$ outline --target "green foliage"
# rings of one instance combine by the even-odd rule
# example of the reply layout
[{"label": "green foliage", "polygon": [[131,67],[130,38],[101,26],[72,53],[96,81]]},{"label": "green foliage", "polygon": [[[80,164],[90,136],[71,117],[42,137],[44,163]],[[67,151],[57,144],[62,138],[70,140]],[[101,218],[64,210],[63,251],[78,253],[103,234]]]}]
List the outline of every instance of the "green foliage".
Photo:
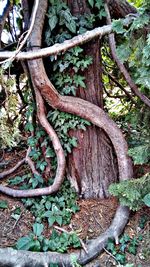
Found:
[{"label": "green foliage", "polygon": [[149,206],[150,204],[149,194],[150,190],[150,174],[147,174],[142,177],[137,179],[126,180],[121,182],[117,184],[111,184],[109,188],[109,192],[113,195],[118,197],[121,204],[127,206],[131,209],[133,210],[137,210],[141,208],[141,206],[145,205]]},{"label": "green foliage", "polygon": [[[4,69],[0,68],[0,84],[1,84],[0,88],[0,92],[1,96],[5,95],[5,97],[1,104],[0,113],[0,147],[4,148],[16,146],[21,137],[19,129],[18,130],[21,118],[17,109],[17,107],[19,104],[19,99],[17,95],[16,94],[15,77],[10,75],[9,79],[5,73]],[[13,118],[16,117],[17,115],[17,118],[14,122]]]},{"label": "green foliage", "polygon": [[77,139],[74,137],[72,137],[68,134],[71,129],[79,129],[86,130],[86,127],[90,125],[91,124],[87,121],[77,116],[67,113],[61,112],[57,110],[56,110],[48,113],[48,118],[50,122],[53,126],[58,135],[59,138],[66,153],[71,153],[71,151],[73,147],[77,147]]},{"label": "green foliage", "polygon": [[122,20],[118,20],[113,22],[113,28],[117,33],[122,34],[121,44],[117,47],[117,52],[118,56],[123,63],[129,62],[128,63],[129,69],[132,76],[135,82],[145,94],[150,95],[150,51],[149,32],[145,30],[148,26],[150,22],[150,18],[148,12],[148,2],[144,1],[143,5],[139,10],[139,14],[133,21],[130,25],[128,29],[123,26]]},{"label": "green foliage", "polygon": [[[146,111],[143,118],[144,122],[142,121],[141,120],[140,115],[140,111],[136,113],[134,117],[132,113],[130,114],[131,118],[131,120],[129,117],[129,120],[126,117],[126,121],[129,121],[128,123],[131,123],[130,129],[130,133],[128,138],[129,148],[128,154],[133,158],[135,164],[146,164],[150,162],[150,144],[149,139],[150,141],[149,123],[149,114],[147,118],[146,118],[148,110],[146,110]],[[138,118],[135,117],[137,116]]]},{"label": "green foliage", "polygon": [[33,226],[33,232],[29,233],[29,235],[24,237],[22,237],[17,241],[16,248],[22,250],[41,251],[45,252],[51,250],[49,251],[65,252],[70,247],[79,248],[80,246],[80,241],[76,234],[74,232],[69,234],[69,233],[64,232],[60,234],[55,230],[52,230],[52,232],[50,236],[50,238],[45,238],[42,234],[44,227],[44,225],[43,224],[35,223]]},{"label": "green foliage", "polygon": [[[117,245],[115,245],[115,242],[111,239],[108,240],[107,249],[115,258],[117,262],[124,265],[126,262],[126,254],[127,252],[131,254],[136,255],[137,254],[137,250],[140,240],[141,242],[142,236],[134,237],[132,238],[128,236],[130,235],[124,234],[119,240],[119,244]],[[133,266],[128,264],[124,266]]]},{"label": "green foliage", "polygon": [[134,159],[134,163],[137,164],[141,164],[148,163],[150,160],[150,145],[148,141],[146,144],[137,146],[133,148],[130,148],[128,154]]},{"label": "green foliage", "polygon": [[72,187],[71,189],[69,182],[65,181],[60,190],[55,196],[44,196],[40,198],[35,199],[29,198],[31,199],[24,199],[22,200],[27,208],[33,213],[36,218],[37,223],[38,222],[47,221],[50,227],[54,224],[56,223],[60,226],[63,224],[69,224],[71,219],[72,214],[78,211],[80,209],[79,208],[76,202],[77,198],[77,196],[73,189]]},{"label": "green foliage", "polygon": [[[57,59],[58,60],[53,63],[53,70],[54,74],[52,77],[52,79],[57,88],[60,92],[61,94],[66,95],[70,94],[75,95],[76,95],[76,91],[79,87],[86,88],[85,82],[84,81],[85,77],[81,74],[81,72],[88,68],[92,62],[92,58],[88,56],[84,56],[83,49],[79,47],[74,47],[76,48],[71,49],[61,57]],[[52,62],[54,59],[52,56],[51,58]]]},{"label": "green foliage", "polygon": [[8,208],[8,204],[6,200],[0,200],[0,209],[7,209]]}]

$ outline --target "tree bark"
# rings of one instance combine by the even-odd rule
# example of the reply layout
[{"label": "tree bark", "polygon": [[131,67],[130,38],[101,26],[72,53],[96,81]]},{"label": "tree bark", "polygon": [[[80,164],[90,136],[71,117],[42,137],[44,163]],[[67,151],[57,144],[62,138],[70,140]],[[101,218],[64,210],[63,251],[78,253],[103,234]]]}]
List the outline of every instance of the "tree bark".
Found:
[{"label": "tree bark", "polygon": [[[71,131],[71,135],[77,137],[78,141],[78,147],[73,149],[72,153],[68,157],[68,174],[67,172],[68,177],[80,195],[85,198],[104,198],[108,196],[108,187],[110,183],[117,181],[117,173],[118,173],[115,155],[113,147],[107,135],[104,131],[99,128],[95,126],[90,126],[84,132],[83,130]],[[77,96],[94,104],[102,108],[103,108],[103,92],[102,75],[101,60],[100,47],[101,43],[98,37],[84,45],[84,54],[92,57],[93,61],[91,65],[85,70],[83,74],[85,78],[86,89],[80,88],[77,93]],[[80,1],[67,1],[72,10],[73,15],[81,13],[88,12],[88,9],[84,0]]]},{"label": "tree bark", "polygon": [[123,18],[129,14],[136,14],[137,12],[136,8],[129,3],[128,1],[124,0],[108,0],[107,2],[110,10],[111,16],[114,20],[115,19]]}]

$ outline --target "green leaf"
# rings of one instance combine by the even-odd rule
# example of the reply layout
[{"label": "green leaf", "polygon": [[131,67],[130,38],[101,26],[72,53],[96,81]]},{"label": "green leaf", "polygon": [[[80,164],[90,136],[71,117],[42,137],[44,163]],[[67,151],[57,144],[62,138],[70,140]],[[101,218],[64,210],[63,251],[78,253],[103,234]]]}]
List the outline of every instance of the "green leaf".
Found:
[{"label": "green leaf", "polygon": [[51,158],[55,156],[55,155],[54,151],[50,148],[47,148],[46,151],[46,156],[47,158]]},{"label": "green leaf", "polygon": [[49,17],[49,24],[51,31],[56,27],[58,20],[57,16],[56,15],[52,15],[54,16]]},{"label": "green leaf", "polygon": [[40,236],[43,231],[44,227],[44,225],[43,224],[35,223],[33,226],[33,231],[36,236]]},{"label": "green leaf", "polygon": [[94,4],[94,0],[88,0],[89,5],[93,8]]},{"label": "green leaf", "polygon": [[29,250],[31,246],[31,238],[29,236],[25,236],[25,237],[20,238],[17,242],[16,246],[18,250]]},{"label": "green leaf", "polygon": [[34,251],[41,251],[41,246],[39,240],[34,240],[32,243],[31,249],[32,248],[31,250]]},{"label": "green leaf", "polygon": [[118,19],[120,20],[116,20],[112,22],[112,27],[115,32],[120,33],[120,34],[125,32],[124,27],[123,29],[123,24],[122,20]]},{"label": "green leaf", "polygon": [[134,255],[136,255],[137,251],[137,246],[133,245],[129,245],[128,250],[128,252]]},{"label": "green leaf", "polygon": [[104,0],[96,0],[96,4],[95,5],[99,10],[104,6],[103,1]]},{"label": "green leaf", "polygon": [[123,254],[117,253],[115,256],[116,260],[120,262],[122,264],[124,264],[126,260],[125,254]]},{"label": "green leaf", "polygon": [[150,207],[150,193],[149,193],[146,195],[145,196],[143,199],[144,202],[146,206]]},{"label": "green leaf", "polygon": [[20,216],[19,214],[14,214],[14,213],[10,216],[17,221],[19,220]]},{"label": "green leaf", "polygon": [[115,247],[114,243],[112,239],[109,239],[108,242],[107,246],[107,250],[112,251],[110,252],[114,251]]},{"label": "green leaf", "polygon": [[66,27],[73,33],[76,33],[76,24],[74,20],[70,20],[72,21],[70,23],[66,22],[65,23]]},{"label": "green leaf", "polygon": [[[49,210],[51,207],[52,206],[50,201],[47,201],[45,204],[46,209]],[[49,216],[48,215],[48,217],[49,217]]]},{"label": "green leaf", "polygon": [[62,223],[62,216],[56,216],[55,219],[55,220],[61,227]]},{"label": "green leaf", "polygon": [[45,167],[47,166],[47,162],[42,162],[40,165],[40,170],[43,171],[44,171]]},{"label": "green leaf", "polygon": [[7,209],[8,207],[8,202],[5,200],[0,200],[0,209]]},{"label": "green leaf", "polygon": [[50,216],[48,219],[49,226],[52,226],[56,220],[56,217],[54,216]]}]

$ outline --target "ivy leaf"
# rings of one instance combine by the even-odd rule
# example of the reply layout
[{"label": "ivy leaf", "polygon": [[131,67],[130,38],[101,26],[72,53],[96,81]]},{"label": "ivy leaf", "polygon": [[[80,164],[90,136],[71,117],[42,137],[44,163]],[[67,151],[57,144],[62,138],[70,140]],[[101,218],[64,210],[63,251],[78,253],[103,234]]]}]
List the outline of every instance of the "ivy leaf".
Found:
[{"label": "ivy leaf", "polygon": [[101,9],[98,15],[100,20],[103,18],[101,17],[106,17],[106,13],[104,9]]},{"label": "ivy leaf", "polygon": [[100,11],[101,7],[103,7],[104,3],[103,5],[103,0],[97,0],[95,5]]},{"label": "ivy leaf", "polygon": [[125,31],[123,27],[123,23],[122,20],[116,20],[112,22],[112,27],[115,32],[120,33],[124,33]]},{"label": "ivy leaf", "polygon": [[49,17],[49,24],[51,31],[56,27],[58,20],[57,16],[56,15],[52,15],[54,16]]},{"label": "ivy leaf", "polygon": [[126,260],[125,254],[117,253],[115,256],[116,260],[120,262],[118,263],[124,264]]},{"label": "ivy leaf", "polygon": [[62,217],[60,216],[56,216],[55,220],[61,227],[62,223]]},{"label": "ivy leaf", "polygon": [[117,47],[116,51],[117,53],[117,55],[122,62],[123,63],[128,60],[129,57],[131,53],[131,50],[127,44],[125,44],[127,43],[123,44]]},{"label": "ivy leaf", "polygon": [[31,238],[29,236],[25,236],[25,237],[20,238],[17,242],[16,246],[18,250],[29,250],[31,246]]},{"label": "ivy leaf", "polygon": [[70,20],[72,21],[70,23],[66,22],[65,23],[66,27],[73,33],[76,33],[76,24],[74,20]]},{"label": "ivy leaf", "polygon": [[94,0],[88,0],[89,5],[93,8],[94,4]]},{"label": "ivy leaf", "polygon": [[33,226],[33,231],[36,236],[40,236],[43,231],[44,227],[43,224],[35,223]]},{"label": "ivy leaf", "polygon": [[146,195],[145,196],[143,199],[144,202],[146,206],[150,207],[150,193],[149,193]]},{"label": "ivy leaf", "polygon": [[46,150],[46,156],[47,158],[51,158],[55,156],[55,155],[54,151],[50,148],[48,147]]},{"label": "ivy leaf", "polygon": [[0,209],[7,209],[8,208],[8,204],[6,200],[1,200],[0,203]]},{"label": "ivy leaf", "polygon": [[56,220],[56,217],[54,216],[50,216],[48,219],[49,226],[52,226]]}]

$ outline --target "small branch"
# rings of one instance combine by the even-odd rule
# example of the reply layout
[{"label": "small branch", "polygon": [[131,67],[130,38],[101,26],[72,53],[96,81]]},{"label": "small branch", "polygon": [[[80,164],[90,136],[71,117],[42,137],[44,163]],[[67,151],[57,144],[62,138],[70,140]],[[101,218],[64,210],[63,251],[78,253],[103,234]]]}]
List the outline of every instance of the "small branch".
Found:
[{"label": "small branch", "polygon": [[[118,67],[120,71],[123,75],[124,77],[131,89],[134,94],[139,97],[142,102],[150,108],[150,99],[148,99],[145,95],[140,92],[137,86],[133,81],[128,71],[125,67],[124,65],[117,56],[116,51],[116,46],[114,33],[110,33],[109,36],[109,43],[111,51],[112,56]],[[108,26],[110,24],[111,26],[111,20],[110,13],[108,8],[107,1],[106,1],[105,5],[105,9],[107,16],[107,22]]]},{"label": "small branch", "polygon": [[117,261],[114,255],[111,253],[105,248],[103,248],[105,252],[117,262]]},{"label": "small branch", "polygon": [[1,173],[0,174],[0,179],[2,179],[6,177],[6,176],[11,174],[15,171],[22,165],[25,163],[25,158],[21,160],[20,160],[15,166],[8,170]]},{"label": "small branch", "polygon": [[[46,57],[52,55],[56,55],[60,53],[64,53],[68,50],[76,46],[84,44],[93,39],[97,37],[101,38],[103,36],[112,32],[112,25],[109,25],[105,26],[99,27],[80,35],[76,36],[69,40],[67,40],[60,44],[58,43],[50,47],[39,49],[38,51],[20,52],[16,55],[15,52],[9,52],[11,51],[4,52],[0,52],[0,59],[6,59],[6,58],[10,60],[10,58],[14,58],[14,56],[16,60],[31,59]],[[124,24],[127,25],[134,19],[131,17],[129,17],[124,20]],[[0,62],[1,65],[4,62]]]},{"label": "small branch", "polygon": [[0,162],[3,161],[5,152],[3,148],[2,151],[2,156],[0,158]]},{"label": "small branch", "polygon": [[12,228],[13,231],[19,221],[24,211],[24,209],[20,214],[18,218],[15,222]]},{"label": "small branch", "polygon": [[103,68],[103,73],[107,75],[108,75],[109,78],[123,91],[134,104],[137,104],[134,100],[132,96],[130,94],[117,80],[109,73],[105,70]]},{"label": "small branch", "polygon": [[125,97],[125,95],[111,95],[107,90],[105,86],[103,84],[104,91],[108,97],[113,98],[117,98],[121,99]]},{"label": "small branch", "polygon": [[[39,0],[35,0],[35,2],[32,14],[31,22],[29,30],[27,32],[26,36],[24,38],[23,37],[25,33],[25,31],[22,36],[21,34],[20,41],[21,41],[20,44],[16,50],[17,51],[14,51],[12,56],[1,62],[0,63],[1,64],[5,63],[6,62],[11,61],[11,62],[15,59],[17,55],[21,50],[25,44],[29,37],[32,31],[34,24],[37,11],[39,2]],[[23,39],[22,41],[21,42],[22,37]]]}]

